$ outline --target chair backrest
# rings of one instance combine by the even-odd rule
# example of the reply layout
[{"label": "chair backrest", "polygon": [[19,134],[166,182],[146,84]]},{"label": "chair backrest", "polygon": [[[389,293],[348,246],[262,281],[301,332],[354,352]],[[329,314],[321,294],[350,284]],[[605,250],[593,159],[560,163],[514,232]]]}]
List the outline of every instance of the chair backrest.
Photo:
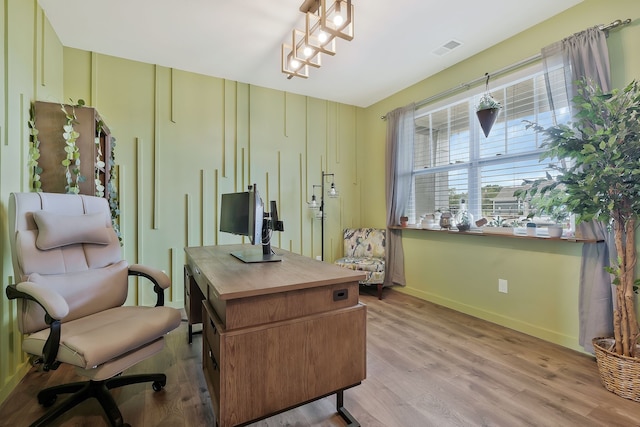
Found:
[{"label": "chair backrest", "polygon": [[385,258],[386,234],[386,229],[366,228],[346,228],[343,233],[344,241],[344,257],[367,258]]},{"label": "chair backrest", "polygon": [[[112,226],[109,206],[106,199],[92,196],[50,193],[11,193],[9,203],[9,221],[10,241],[15,282],[29,281],[50,287],[64,297],[69,307],[69,313],[62,321],[68,321],[124,304],[127,296],[128,264],[122,260],[119,240]],[[18,321],[20,332],[29,333],[45,328],[43,309],[36,303],[19,299]]]}]

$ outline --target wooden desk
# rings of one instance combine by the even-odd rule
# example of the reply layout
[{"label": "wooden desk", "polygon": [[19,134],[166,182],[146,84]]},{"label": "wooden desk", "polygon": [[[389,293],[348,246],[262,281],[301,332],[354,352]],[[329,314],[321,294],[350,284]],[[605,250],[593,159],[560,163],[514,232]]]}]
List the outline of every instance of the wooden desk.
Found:
[{"label": "wooden desk", "polygon": [[358,283],[364,274],[277,249],[284,259],[280,262],[246,264],[229,254],[233,251],[244,250],[261,251],[261,247],[245,245],[186,247],[188,267],[203,294],[203,367],[213,404],[217,425],[223,427],[243,425],[336,393],[338,412],[350,426],[360,426],[343,406],[343,391],[360,383],[366,377],[366,307],[358,301]]}]

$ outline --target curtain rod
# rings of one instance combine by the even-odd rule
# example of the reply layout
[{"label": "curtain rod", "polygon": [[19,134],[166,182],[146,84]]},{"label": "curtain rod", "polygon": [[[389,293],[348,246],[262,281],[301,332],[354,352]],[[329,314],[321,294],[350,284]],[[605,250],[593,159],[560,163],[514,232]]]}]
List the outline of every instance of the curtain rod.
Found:
[{"label": "curtain rod", "polygon": [[606,31],[622,26],[626,25],[632,22],[632,20],[630,19],[622,20],[618,19],[614,21],[607,25],[601,25],[597,28],[602,31]]},{"label": "curtain rod", "polygon": [[[461,91],[466,90],[475,85],[486,80],[486,75],[485,75],[451,88],[415,103],[416,108],[426,105],[430,103]],[[541,59],[541,53],[537,54],[495,71],[488,74],[492,77],[496,77],[516,70],[537,61]],[[623,20],[618,19],[607,25],[602,25],[598,26],[598,29],[605,32],[615,28],[629,24],[633,20],[629,19]],[[381,119],[385,120],[387,115],[382,115]]]}]

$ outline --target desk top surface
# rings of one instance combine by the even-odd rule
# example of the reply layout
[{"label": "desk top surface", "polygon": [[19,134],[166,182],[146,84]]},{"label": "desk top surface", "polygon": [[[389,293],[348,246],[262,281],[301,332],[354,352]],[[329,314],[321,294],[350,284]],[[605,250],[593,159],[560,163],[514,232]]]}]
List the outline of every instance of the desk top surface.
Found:
[{"label": "desk top surface", "polygon": [[358,281],[365,278],[365,273],[342,268],[324,261],[319,261],[274,247],[275,252],[282,257],[282,261],[261,263],[245,263],[230,254],[235,251],[248,250],[262,251],[261,246],[241,245],[219,245],[217,246],[189,247],[185,248],[188,257],[193,263],[208,280],[220,299],[228,300],[268,294]]}]

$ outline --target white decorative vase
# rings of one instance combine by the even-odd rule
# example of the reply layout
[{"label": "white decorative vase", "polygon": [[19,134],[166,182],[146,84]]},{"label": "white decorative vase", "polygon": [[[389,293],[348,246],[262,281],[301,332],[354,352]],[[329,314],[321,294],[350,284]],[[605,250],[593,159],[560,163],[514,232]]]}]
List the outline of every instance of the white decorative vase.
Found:
[{"label": "white decorative vase", "polygon": [[563,233],[563,227],[559,225],[552,225],[548,226],[548,234],[550,238],[561,238]]}]

